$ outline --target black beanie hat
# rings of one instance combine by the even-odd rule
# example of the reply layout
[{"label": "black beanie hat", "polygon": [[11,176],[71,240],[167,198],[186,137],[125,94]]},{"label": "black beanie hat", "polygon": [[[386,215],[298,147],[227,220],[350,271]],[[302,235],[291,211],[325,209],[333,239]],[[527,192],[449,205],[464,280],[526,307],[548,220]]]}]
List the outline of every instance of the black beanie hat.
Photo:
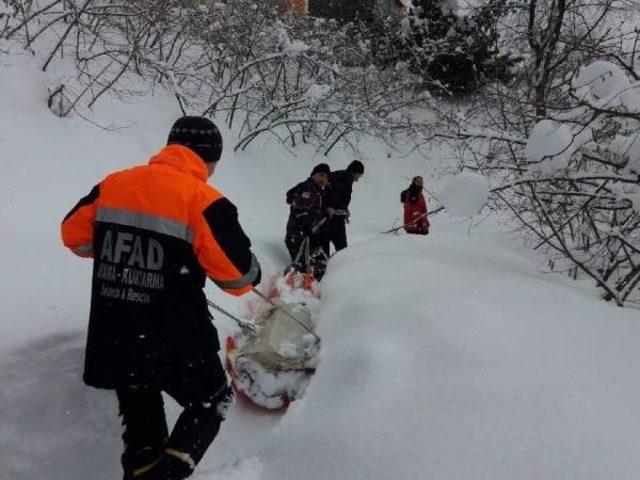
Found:
[{"label": "black beanie hat", "polygon": [[219,161],[222,151],[223,144],[221,135],[218,129],[213,122],[204,117],[190,116],[183,116],[176,121],[172,127],[167,141],[167,145],[174,144],[182,145],[187,147],[193,151],[206,163],[210,163]]},{"label": "black beanie hat", "polygon": [[325,173],[326,175],[330,175],[331,173],[330,167],[325,163],[320,163],[314,167],[311,173],[311,177],[317,173]]},{"label": "black beanie hat", "polygon": [[348,171],[355,174],[364,174],[364,167],[363,163],[357,160],[355,160],[351,162],[347,168]]}]

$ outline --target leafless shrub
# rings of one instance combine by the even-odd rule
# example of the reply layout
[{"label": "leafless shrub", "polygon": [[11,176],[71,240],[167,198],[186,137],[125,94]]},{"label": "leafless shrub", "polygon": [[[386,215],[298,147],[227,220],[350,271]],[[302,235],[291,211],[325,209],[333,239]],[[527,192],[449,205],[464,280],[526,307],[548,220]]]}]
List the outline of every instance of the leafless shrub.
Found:
[{"label": "leafless shrub", "polygon": [[57,114],[64,116],[81,107],[92,108],[105,93],[130,93],[131,78],[135,76],[168,88],[175,97],[183,112],[222,116],[230,127],[240,122],[240,137],[235,149],[243,149],[265,132],[277,136],[285,143],[294,146],[299,142],[310,142],[327,154],[336,144],[362,134],[374,135],[384,139],[397,132],[414,133],[415,127],[403,112],[406,106],[428,106],[431,99],[428,94],[416,91],[417,80],[401,62],[393,68],[381,68],[375,64],[370,40],[365,29],[329,21],[301,18],[270,6],[243,0],[226,3],[166,0],[141,1],[87,0],[76,2],[65,0],[5,0],[12,13],[3,37],[20,41],[26,49],[37,52],[45,71],[64,60],[73,62],[75,78],[66,78],[64,90],[51,89],[65,105]]},{"label": "leafless shrub", "polygon": [[492,205],[510,212],[521,226],[533,248],[547,252],[551,269],[567,271],[573,278],[589,277],[604,292],[603,297],[622,306],[640,302],[640,149],[635,146],[640,128],[640,99],[637,81],[638,31],[626,27],[620,14],[629,15],[630,3],[613,0],[586,3],[578,0],[533,0],[509,18],[509,40],[513,48],[521,48],[528,54],[519,74],[510,84],[494,85],[478,103],[448,118],[451,129],[445,136],[454,139],[460,146],[465,168],[478,170],[494,178]]}]

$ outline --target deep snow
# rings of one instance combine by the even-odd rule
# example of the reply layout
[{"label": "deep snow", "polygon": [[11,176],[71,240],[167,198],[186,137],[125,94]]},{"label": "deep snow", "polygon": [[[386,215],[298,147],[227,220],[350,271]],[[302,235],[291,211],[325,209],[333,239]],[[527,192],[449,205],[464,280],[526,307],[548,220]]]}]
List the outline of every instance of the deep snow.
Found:
[{"label": "deep snow", "polygon": [[[563,479],[636,479],[640,468],[640,359],[640,314],[603,303],[589,286],[539,272],[539,262],[489,219],[468,233],[468,224],[439,213],[433,220],[430,236],[378,235],[401,216],[398,194],[415,174],[423,174],[426,187],[438,196],[448,181],[435,179],[449,164],[446,151],[436,148],[404,157],[370,141],[364,145],[366,174],[354,189],[349,249],[334,256],[324,280],[317,329],[323,340],[320,366],[305,395],[282,417],[235,408],[200,467],[197,478],[250,480],[349,479]],[[60,120],[49,113],[43,101],[48,79],[34,67],[29,56],[0,57],[0,138],[3,173],[0,177],[0,241],[2,248],[0,283],[0,479],[113,479],[119,476],[120,427],[113,393],[86,388],[80,381],[83,343],[89,304],[90,262],[75,258],[60,245],[58,228],[64,213],[109,171],[144,162],[163,144],[166,132],[179,111],[161,94],[121,102],[106,99],[94,113],[98,123],[123,127],[108,132],[77,118]],[[212,183],[234,200],[268,278],[281,271],[287,259],[282,239],[287,212],[283,192],[308,174],[313,164],[323,160],[310,146],[299,147],[293,156],[265,137],[241,154],[232,154],[233,133],[223,131],[227,147]],[[238,314],[255,310],[257,299],[227,297],[209,285],[208,296]],[[341,169],[353,158],[350,152],[336,150],[328,163]],[[233,331],[233,324],[216,314],[221,338]],[[168,399],[169,414],[175,418],[176,406]]]}]

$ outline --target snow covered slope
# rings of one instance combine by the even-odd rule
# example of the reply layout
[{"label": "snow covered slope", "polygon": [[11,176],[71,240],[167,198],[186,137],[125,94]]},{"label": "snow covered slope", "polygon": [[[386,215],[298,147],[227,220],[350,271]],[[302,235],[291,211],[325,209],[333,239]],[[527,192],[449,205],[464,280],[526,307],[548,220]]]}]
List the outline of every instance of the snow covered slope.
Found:
[{"label": "snow covered slope", "polygon": [[[235,409],[202,464],[197,477],[205,480],[392,479],[635,479],[640,468],[640,360],[640,316],[637,311],[619,309],[599,301],[591,289],[556,276],[538,274],[536,263],[490,221],[467,235],[467,225],[438,214],[429,237],[380,236],[401,215],[397,195],[415,173],[424,175],[427,188],[439,192],[445,183],[431,178],[447,166],[446,152],[435,150],[406,157],[388,155],[380,145],[364,144],[366,175],[355,187],[349,249],[335,256],[324,280],[318,330],[324,341],[321,363],[304,399],[294,404],[285,416],[267,416]],[[43,102],[48,80],[32,66],[29,56],[0,57],[0,245],[0,479],[37,480],[113,479],[119,477],[120,428],[113,394],[84,387],[79,379],[89,300],[90,262],[78,260],[60,246],[58,227],[66,211],[109,171],[142,162],[162,146],[167,130],[179,113],[173,103],[159,94],[122,103],[107,99],[95,113],[98,123],[120,127],[108,132],[77,118],[60,120],[49,113]],[[228,147],[212,183],[232,198],[268,276],[281,271],[287,259],[282,239],[287,213],[283,192],[306,176],[314,163],[326,160],[304,145],[291,154],[266,137],[238,155]],[[208,286],[208,296],[242,315],[255,300],[233,299]],[[352,158],[349,152],[336,150],[328,163],[342,169]],[[223,337],[234,327],[221,317],[216,322]],[[233,145],[233,132],[224,131],[226,146]],[[168,409],[175,418],[176,405],[168,401]]]},{"label": "snow covered slope", "polygon": [[513,252],[502,238],[490,232],[476,232],[471,239],[449,227],[424,239],[406,237],[373,239],[335,257],[327,276],[319,325],[325,344],[320,367],[303,401],[284,418],[270,446],[264,450],[265,479],[391,478],[476,479],[634,479],[640,466],[640,416],[635,408],[640,394],[638,348],[638,313],[613,310],[558,278],[532,274],[532,264]]}]

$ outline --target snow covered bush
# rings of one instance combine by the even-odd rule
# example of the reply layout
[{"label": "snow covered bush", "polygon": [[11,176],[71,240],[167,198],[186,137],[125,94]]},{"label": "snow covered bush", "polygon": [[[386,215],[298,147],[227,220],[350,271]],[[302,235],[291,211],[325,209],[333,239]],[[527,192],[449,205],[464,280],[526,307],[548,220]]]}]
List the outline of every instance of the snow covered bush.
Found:
[{"label": "snow covered bush", "polygon": [[423,81],[428,88],[454,94],[464,94],[477,91],[488,79],[507,78],[511,63],[509,56],[500,53],[498,49],[499,32],[497,26],[506,9],[506,0],[490,0],[482,2],[464,12],[460,11],[454,0],[413,0],[409,15],[403,20],[399,29],[396,24],[397,20],[393,19],[381,28],[390,43],[387,54],[389,61],[402,60],[408,62],[412,70],[420,75]]},{"label": "snow covered bush", "polygon": [[587,6],[575,0],[531,0],[527,9],[510,16],[506,38],[514,48],[522,48],[524,66],[511,82],[493,84],[476,103],[452,114],[445,114],[449,138],[455,138],[461,148],[464,168],[476,170],[492,178],[490,204],[493,208],[509,212],[520,226],[528,244],[547,255],[551,270],[568,272],[573,279],[589,278],[603,291],[603,297],[620,305],[640,304],[640,112],[640,76],[634,67],[638,54],[639,33],[623,21],[630,15],[640,13],[640,8],[628,2],[605,0]]},{"label": "snow covered bush", "polygon": [[489,193],[489,187],[487,179],[476,173],[466,171],[452,177],[440,195],[438,199],[447,211],[453,217],[472,217],[480,213],[486,204]]},{"label": "snow covered bush", "polygon": [[287,146],[309,141],[326,154],[339,142],[351,143],[358,135],[373,135],[384,140],[399,132],[412,133],[415,128],[403,109],[408,106],[427,108],[431,100],[429,94],[415,90],[419,80],[407,64],[399,63],[392,68],[380,67],[374,62],[372,44],[367,29],[355,24],[342,25],[334,21],[300,17],[272,6],[270,2],[237,1],[225,3],[176,0],[160,0],[119,2],[114,0],[86,0],[79,2],[56,0],[0,0],[8,10],[9,26],[4,35],[4,39],[18,42],[41,58],[42,68],[54,77],[56,98],[48,101],[57,108],[56,115],[65,116],[75,110],[86,116],[104,94],[132,95],[142,86],[161,85],[172,93],[184,113],[209,115],[224,119],[229,126],[240,125],[241,136],[235,148],[244,149],[262,134],[277,135]]}]

